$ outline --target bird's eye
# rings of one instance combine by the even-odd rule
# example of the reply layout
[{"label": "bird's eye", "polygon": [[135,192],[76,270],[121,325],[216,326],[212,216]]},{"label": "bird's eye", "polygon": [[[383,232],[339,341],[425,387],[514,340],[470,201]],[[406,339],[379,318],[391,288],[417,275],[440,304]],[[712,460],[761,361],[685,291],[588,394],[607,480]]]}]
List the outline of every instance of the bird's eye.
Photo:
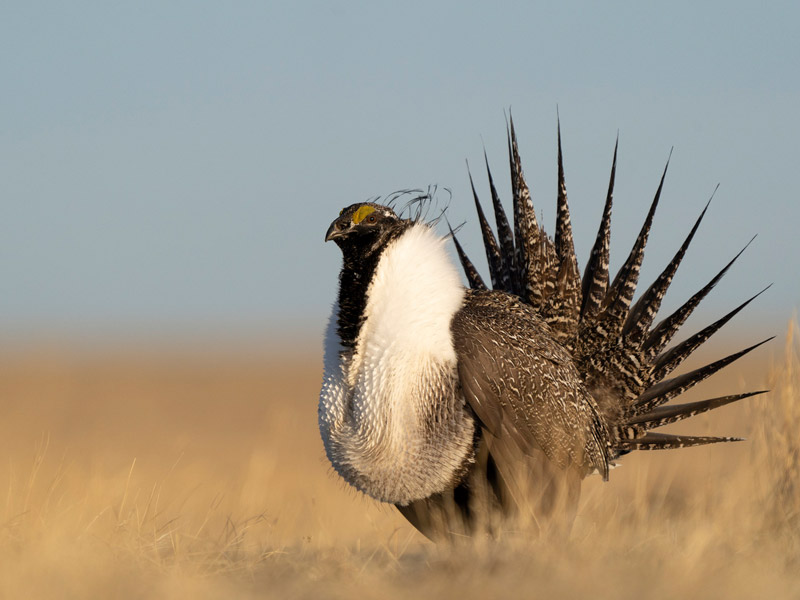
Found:
[{"label": "bird's eye", "polygon": [[377,220],[375,215],[374,214],[367,216],[367,222],[370,223],[375,223],[376,221]]}]

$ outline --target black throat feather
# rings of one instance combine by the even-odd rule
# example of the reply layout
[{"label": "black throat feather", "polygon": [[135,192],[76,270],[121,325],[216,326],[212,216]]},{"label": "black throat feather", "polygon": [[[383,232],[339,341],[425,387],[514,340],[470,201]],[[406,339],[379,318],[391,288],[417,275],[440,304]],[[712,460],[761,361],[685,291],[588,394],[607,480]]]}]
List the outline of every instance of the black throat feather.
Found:
[{"label": "black throat feather", "polygon": [[399,221],[397,225],[381,232],[380,235],[359,237],[341,245],[343,256],[343,266],[340,273],[338,326],[337,331],[343,347],[353,349],[363,323],[369,288],[375,273],[379,260],[387,247],[413,225],[413,221]]}]

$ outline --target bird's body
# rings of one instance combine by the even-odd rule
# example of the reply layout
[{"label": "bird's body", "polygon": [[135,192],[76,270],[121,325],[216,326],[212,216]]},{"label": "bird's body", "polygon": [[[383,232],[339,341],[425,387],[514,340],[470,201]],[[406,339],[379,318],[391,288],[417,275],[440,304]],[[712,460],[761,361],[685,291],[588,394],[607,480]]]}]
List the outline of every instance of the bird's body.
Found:
[{"label": "bird's body", "polygon": [[[339,333],[341,299],[334,309],[326,336],[325,373],[320,402],[320,424],[327,453],[336,471],[357,488],[378,500],[401,504],[423,498],[457,483],[472,457],[475,424],[458,389],[457,359],[450,330],[453,315],[461,308],[466,292],[440,238],[424,223],[413,224],[383,250],[374,270],[354,347],[343,346]],[[345,285],[340,295],[353,293]]]},{"label": "bird's body", "polygon": [[690,404],[664,406],[668,401],[751,349],[675,378],[665,379],[671,370],[745,305],[673,348],[663,351],[674,333],[730,265],[678,310],[651,329],[654,316],[700,220],[657,281],[631,306],[644,248],[661,186],[631,253],[613,283],[608,279],[608,240],[614,169],[601,227],[583,278],[578,274],[567,207],[559,138],[559,193],[556,237],[552,241],[538,226],[522,172],[512,126],[509,142],[514,198],[513,235],[490,178],[498,232],[495,239],[475,196],[494,288],[489,291],[456,241],[456,248],[472,289],[465,289],[440,237],[430,223],[398,217],[391,208],[367,202],[345,208],[327,231],[326,240],[335,240],[344,253],[339,292],[326,333],[325,370],[319,406],[319,424],[326,452],[335,470],[350,484],[379,501],[393,503],[417,527],[429,536],[458,530],[469,532],[490,513],[511,514],[527,503],[539,515],[549,515],[560,500],[569,513],[575,510],[581,479],[594,471],[607,478],[611,460],[634,449],[674,448],[732,439],[671,436],[648,431],[750,395],[728,396]]}]

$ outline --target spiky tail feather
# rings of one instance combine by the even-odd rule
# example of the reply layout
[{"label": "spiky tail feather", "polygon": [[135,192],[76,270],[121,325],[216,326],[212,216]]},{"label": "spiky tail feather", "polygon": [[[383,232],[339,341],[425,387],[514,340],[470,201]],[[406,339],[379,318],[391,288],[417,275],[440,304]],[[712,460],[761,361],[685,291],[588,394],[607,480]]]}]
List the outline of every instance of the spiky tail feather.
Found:
[{"label": "spiky tail feather", "polygon": [[[680,344],[663,351],[681,326],[752,241],[713,277],[709,282],[667,318],[653,326],[653,322],[673,278],[709,207],[709,200],[671,261],[635,304],[631,306],[651,226],[661,196],[669,160],[662,175],[644,223],[627,258],[614,279],[609,282],[610,224],[617,162],[618,138],[615,144],[607,194],[599,230],[582,278],[579,274],[573,241],[565,181],[559,119],[558,128],[558,181],[555,241],[548,237],[537,222],[530,192],[523,174],[513,119],[509,119],[507,134],[513,201],[513,231],[501,203],[484,153],[498,236],[488,223],[470,174],[470,181],[484,243],[493,288],[517,295],[537,309],[558,340],[570,351],[588,389],[594,394],[611,427],[610,454],[615,456],[634,450],[670,449],[711,443],[736,441],[740,438],[666,435],[651,430],[764,392],[759,391],[667,406],[668,402],[769,340],[764,341],[692,371],[667,380],[667,376],[763,290]],[[454,236],[457,251],[471,288],[486,288],[476,269]]]}]

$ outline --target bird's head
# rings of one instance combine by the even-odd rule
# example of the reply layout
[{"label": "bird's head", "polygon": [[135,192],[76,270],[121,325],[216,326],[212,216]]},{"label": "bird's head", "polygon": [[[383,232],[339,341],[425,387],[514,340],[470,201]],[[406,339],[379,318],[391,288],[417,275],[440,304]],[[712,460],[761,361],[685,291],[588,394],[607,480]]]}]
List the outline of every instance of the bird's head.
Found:
[{"label": "bird's head", "polygon": [[408,220],[402,219],[389,207],[369,202],[352,204],[343,209],[338,216],[331,224],[326,232],[325,241],[334,241],[344,253],[353,252],[370,254],[383,247],[413,223]]}]

